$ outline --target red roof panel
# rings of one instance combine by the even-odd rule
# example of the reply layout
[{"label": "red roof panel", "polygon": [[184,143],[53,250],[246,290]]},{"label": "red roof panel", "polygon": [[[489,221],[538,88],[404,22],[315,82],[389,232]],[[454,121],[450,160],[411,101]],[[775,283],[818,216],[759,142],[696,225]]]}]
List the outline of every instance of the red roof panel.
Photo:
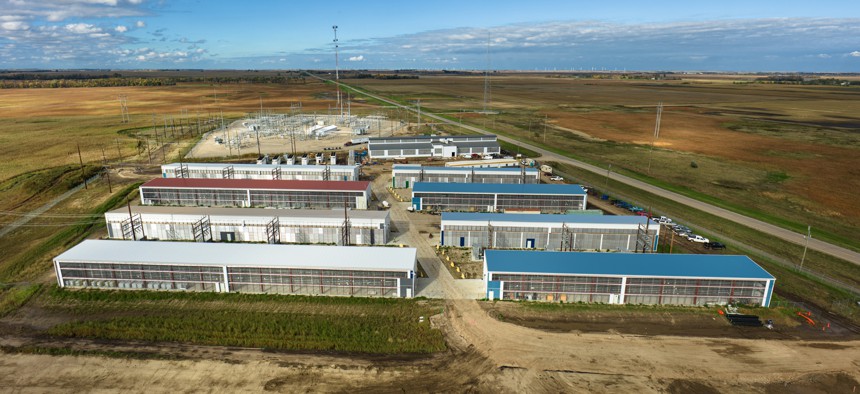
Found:
[{"label": "red roof panel", "polygon": [[216,189],[245,189],[310,190],[357,191],[364,191],[368,189],[369,181],[330,181],[308,180],[270,180],[248,179],[200,179],[178,178],[156,178],[140,186],[145,187]]}]

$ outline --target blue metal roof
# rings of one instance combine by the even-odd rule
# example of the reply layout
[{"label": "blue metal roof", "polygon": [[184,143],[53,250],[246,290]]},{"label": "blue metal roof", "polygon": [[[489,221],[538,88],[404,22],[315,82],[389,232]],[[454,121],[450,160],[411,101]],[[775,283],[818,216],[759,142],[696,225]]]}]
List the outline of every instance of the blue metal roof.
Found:
[{"label": "blue metal roof", "polygon": [[[518,167],[488,168],[464,167],[453,167],[431,166],[412,165],[394,164],[392,170],[397,171],[410,170],[419,171],[423,168],[424,172],[467,172],[471,173],[473,171],[478,174],[488,172],[503,172],[520,173],[521,169]],[[539,171],[535,168],[526,168],[526,173],[534,174]]]},{"label": "blue metal roof", "polygon": [[446,193],[470,193],[493,194],[526,194],[569,195],[584,195],[586,194],[580,185],[560,184],[492,184],[470,183],[442,183],[416,182],[413,187],[413,193],[425,192]]},{"label": "blue metal roof", "polygon": [[507,250],[486,250],[487,272],[529,273],[583,275],[632,276],[703,278],[737,278],[771,280],[775,278],[746,256],[736,255],[609,253],[581,252],[518,251]]},{"label": "blue metal roof", "polygon": [[[486,222],[500,221],[530,223],[575,223],[598,224],[645,224],[648,219],[644,216],[627,215],[623,216],[595,215],[567,214],[522,214],[500,213],[476,213],[454,212],[443,212],[441,218],[444,222],[448,220]],[[656,230],[660,224],[652,220],[650,225]]]}]

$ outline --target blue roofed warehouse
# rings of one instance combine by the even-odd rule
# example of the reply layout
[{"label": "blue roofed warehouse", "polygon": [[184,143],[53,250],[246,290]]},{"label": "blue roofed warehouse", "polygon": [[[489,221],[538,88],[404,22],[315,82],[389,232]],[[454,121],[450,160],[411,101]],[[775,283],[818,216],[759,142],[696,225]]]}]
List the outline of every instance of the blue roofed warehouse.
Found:
[{"label": "blue roofed warehouse", "polygon": [[484,257],[484,278],[488,299],[608,303],[614,304],[694,305],[739,303],[766,307],[770,304],[775,278],[746,256],[730,255],[638,254],[622,253],[563,252],[488,250]]}]

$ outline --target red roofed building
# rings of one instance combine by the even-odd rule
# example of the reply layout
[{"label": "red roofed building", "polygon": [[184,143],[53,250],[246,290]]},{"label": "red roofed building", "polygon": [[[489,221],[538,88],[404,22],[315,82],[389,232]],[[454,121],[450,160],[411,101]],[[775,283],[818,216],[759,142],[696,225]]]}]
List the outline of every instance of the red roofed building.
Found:
[{"label": "red roofed building", "polygon": [[345,206],[355,209],[366,209],[370,196],[370,183],[366,181],[323,181],[232,179],[204,179],[156,178],[140,186],[141,205],[207,206],[226,207],[263,207],[305,209],[309,208],[324,209],[340,208]]}]

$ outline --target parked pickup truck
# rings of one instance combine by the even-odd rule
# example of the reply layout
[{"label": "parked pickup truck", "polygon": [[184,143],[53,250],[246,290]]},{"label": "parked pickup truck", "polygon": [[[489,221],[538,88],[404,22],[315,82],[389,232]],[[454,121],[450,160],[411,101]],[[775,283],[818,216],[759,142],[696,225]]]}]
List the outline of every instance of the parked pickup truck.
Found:
[{"label": "parked pickup truck", "polygon": [[688,241],[700,243],[710,243],[709,239],[701,236],[699,235],[691,234],[687,237]]},{"label": "parked pickup truck", "polygon": [[717,250],[721,250],[726,249],[726,245],[722,243],[718,242],[707,242],[703,244],[704,248],[709,249]]}]

